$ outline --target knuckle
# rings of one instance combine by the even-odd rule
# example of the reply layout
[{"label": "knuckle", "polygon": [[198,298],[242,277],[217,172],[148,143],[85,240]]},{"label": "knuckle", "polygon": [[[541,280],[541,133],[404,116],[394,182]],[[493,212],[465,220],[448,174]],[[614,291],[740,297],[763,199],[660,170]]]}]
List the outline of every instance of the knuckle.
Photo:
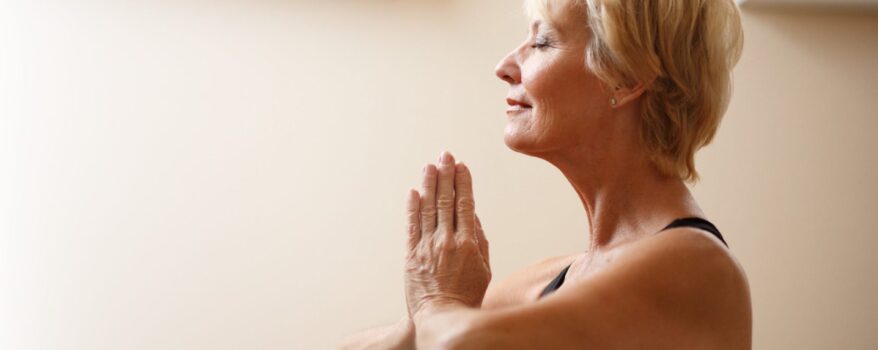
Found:
[{"label": "knuckle", "polygon": [[474,211],[475,207],[475,203],[473,199],[468,197],[464,197],[458,199],[457,207],[458,211]]},{"label": "knuckle", "polygon": [[435,220],[437,215],[435,210],[429,210],[431,211],[427,211],[421,212],[421,219],[427,223],[428,223],[432,220]]},{"label": "knuckle", "polygon": [[431,203],[432,204],[425,204],[423,208],[420,211],[421,215],[426,215],[435,214],[436,210],[436,206],[435,205]]},{"label": "knuckle", "polygon": [[417,249],[416,258],[419,263],[423,264],[427,262],[430,258],[431,255],[429,251],[431,247],[429,247],[424,244],[420,244],[419,248]]},{"label": "knuckle", "polygon": [[406,265],[406,269],[408,272],[415,273],[421,273],[423,272],[425,268],[425,264],[420,260],[419,259],[415,259],[415,260]]},{"label": "knuckle", "polygon": [[458,239],[461,244],[477,244],[477,239],[473,233],[474,233],[470,228],[466,228],[458,227],[457,232]]},{"label": "knuckle", "polygon": [[436,241],[435,246],[437,250],[443,252],[447,252],[455,250],[457,247],[457,245],[455,241],[450,239],[445,238],[441,238]]},{"label": "knuckle", "polygon": [[448,195],[444,194],[443,195],[439,195],[436,202],[436,207],[440,209],[448,209],[453,207],[454,205],[454,201],[452,197]]},{"label": "knuckle", "polygon": [[458,245],[460,250],[466,252],[474,252],[478,251],[478,245],[474,240],[468,239],[462,239],[457,242],[457,246]]},{"label": "knuckle", "polygon": [[450,243],[452,244],[445,244],[441,249],[442,252],[446,253],[450,253],[458,250],[458,248],[456,244]]}]

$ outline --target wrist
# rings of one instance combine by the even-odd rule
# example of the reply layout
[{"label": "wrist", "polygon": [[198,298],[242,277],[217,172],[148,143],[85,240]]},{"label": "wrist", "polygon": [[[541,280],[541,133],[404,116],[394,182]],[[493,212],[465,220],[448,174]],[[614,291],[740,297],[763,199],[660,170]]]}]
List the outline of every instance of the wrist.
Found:
[{"label": "wrist", "polygon": [[413,317],[416,329],[416,340],[418,347],[433,348],[455,348],[463,342],[467,342],[470,337],[472,326],[478,311],[460,301],[436,301],[424,304]]},{"label": "wrist", "polygon": [[423,323],[427,319],[437,314],[468,308],[463,302],[455,299],[434,299],[425,302],[414,315],[411,316],[411,321],[414,326]]},{"label": "wrist", "polygon": [[415,350],[415,327],[414,323],[410,317],[406,315],[397,322],[396,327],[396,333],[399,341],[397,347],[394,349],[407,350]]}]

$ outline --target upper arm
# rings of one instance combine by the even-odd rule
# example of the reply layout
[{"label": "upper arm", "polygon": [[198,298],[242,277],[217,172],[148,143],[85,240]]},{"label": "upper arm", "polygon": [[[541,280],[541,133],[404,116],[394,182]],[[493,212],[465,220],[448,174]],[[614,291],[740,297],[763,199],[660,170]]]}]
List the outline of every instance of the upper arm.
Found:
[{"label": "upper arm", "polygon": [[[571,282],[550,296],[538,302],[500,310],[488,310],[474,314],[461,347],[517,349],[544,348],[563,349],[660,348],[716,348],[729,333],[744,332],[743,327],[749,327],[749,293],[739,267],[717,243],[699,236],[681,232],[677,234],[651,237],[652,241],[637,245],[610,266],[584,279]],[[749,348],[749,330],[747,330],[747,345],[741,348]],[[733,313],[731,321],[723,312]],[[745,306],[748,312],[742,313],[740,309]]]}]

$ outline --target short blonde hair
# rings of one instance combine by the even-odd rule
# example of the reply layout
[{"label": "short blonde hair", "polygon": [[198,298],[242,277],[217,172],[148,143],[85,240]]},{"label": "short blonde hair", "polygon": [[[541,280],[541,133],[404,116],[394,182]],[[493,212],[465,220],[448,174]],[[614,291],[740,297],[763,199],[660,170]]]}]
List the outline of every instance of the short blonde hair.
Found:
[{"label": "short blonde hair", "polygon": [[[639,83],[648,83],[642,99],[642,127],[641,139],[649,151],[652,160],[664,174],[679,176],[683,181],[696,182],[699,178],[694,163],[694,153],[711,142],[727,109],[731,92],[731,71],[740,58],[743,44],[743,34],[739,11],[733,0],[566,0],[564,5],[581,7],[586,13],[583,24],[589,27],[592,37],[586,53],[588,67],[603,81],[610,86],[632,87]],[[549,0],[525,0],[526,11],[533,17],[540,17],[549,22],[548,13]]]}]

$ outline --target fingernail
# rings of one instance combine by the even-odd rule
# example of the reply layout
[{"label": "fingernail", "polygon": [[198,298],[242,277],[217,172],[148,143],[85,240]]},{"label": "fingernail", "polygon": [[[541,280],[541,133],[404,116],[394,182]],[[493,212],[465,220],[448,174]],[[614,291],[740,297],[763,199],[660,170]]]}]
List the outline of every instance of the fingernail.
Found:
[{"label": "fingernail", "polygon": [[456,172],[459,173],[463,173],[463,170],[464,172],[466,166],[465,165],[463,162],[459,162],[456,166]]},{"label": "fingernail", "polygon": [[440,155],[440,156],[439,160],[441,164],[446,164],[446,165],[450,163],[450,156],[447,151],[443,151]]}]

